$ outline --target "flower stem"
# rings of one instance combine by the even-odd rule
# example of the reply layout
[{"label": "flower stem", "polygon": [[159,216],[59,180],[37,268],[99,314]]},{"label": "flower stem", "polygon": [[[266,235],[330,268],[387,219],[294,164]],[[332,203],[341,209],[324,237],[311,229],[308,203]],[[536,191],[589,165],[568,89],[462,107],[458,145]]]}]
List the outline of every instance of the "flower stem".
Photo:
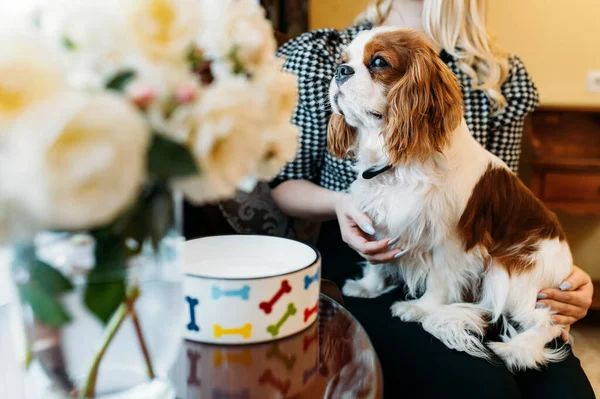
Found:
[{"label": "flower stem", "polygon": [[146,363],[148,377],[154,380],[155,376],[150,356],[146,345],[138,318],[134,308],[131,306],[129,310],[129,313],[132,319],[142,352]]},{"label": "flower stem", "polygon": [[133,305],[139,296],[140,292],[138,287],[134,286],[128,293],[126,302],[120,305],[116,312],[111,318],[106,328],[107,334],[93,360],[82,394],[83,398],[94,398],[98,372],[100,364],[107,349],[118,331],[124,320],[129,313],[129,310]]}]

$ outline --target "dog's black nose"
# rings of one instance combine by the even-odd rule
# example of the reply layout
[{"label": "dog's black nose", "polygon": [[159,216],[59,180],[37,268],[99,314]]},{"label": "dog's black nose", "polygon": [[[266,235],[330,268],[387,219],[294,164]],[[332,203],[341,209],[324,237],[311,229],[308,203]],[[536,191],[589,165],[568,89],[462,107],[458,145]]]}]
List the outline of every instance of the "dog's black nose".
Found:
[{"label": "dog's black nose", "polygon": [[355,71],[351,66],[345,64],[341,65],[337,68],[336,81],[339,87],[340,86],[345,82],[353,75],[355,74]]}]

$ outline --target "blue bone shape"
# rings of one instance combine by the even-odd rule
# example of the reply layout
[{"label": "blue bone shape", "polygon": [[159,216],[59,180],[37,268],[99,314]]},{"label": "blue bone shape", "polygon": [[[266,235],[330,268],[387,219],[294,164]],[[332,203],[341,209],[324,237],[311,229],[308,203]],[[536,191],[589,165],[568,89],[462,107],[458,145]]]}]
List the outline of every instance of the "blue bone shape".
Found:
[{"label": "blue bone shape", "polygon": [[201,330],[200,329],[196,322],[196,314],[195,309],[196,307],[199,303],[198,299],[189,296],[185,296],[185,301],[189,304],[190,321],[186,326],[189,331],[193,331],[197,332]]},{"label": "blue bone shape", "polygon": [[304,289],[307,290],[314,281],[318,280],[318,279],[320,275],[320,267],[313,276],[306,275],[304,278]]},{"label": "blue bone shape", "polygon": [[217,300],[225,296],[230,297],[237,296],[241,298],[241,299],[245,301],[249,300],[250,286],[246,285],[241,288],[237,290],[224,290],[217,286],[212,286],[212,299]]}]

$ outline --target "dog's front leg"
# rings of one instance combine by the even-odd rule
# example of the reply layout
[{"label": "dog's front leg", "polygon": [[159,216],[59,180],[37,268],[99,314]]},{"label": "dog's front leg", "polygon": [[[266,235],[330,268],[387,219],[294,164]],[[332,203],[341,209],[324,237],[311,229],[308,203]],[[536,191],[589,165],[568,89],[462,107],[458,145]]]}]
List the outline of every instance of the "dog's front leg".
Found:
[{"label": "dog's front leg", "polygon": [[413,300],[395,302],[391,307],[392,315],[400,318],[401,320],[409,322],[419,322],[427,315],[435,311],[435,309],[446,303],[448,299],[447,288],[444,283],[435,272],[430,271],[427,277],[426,284],[426,289],[424,293],[420,298]]},{"label": "dog's front leg", "polygon": [[[420,322],[427,316],[435,312],[444,305],[460,301],[461,302],[464,282],[462,280],[461,271],[465,266],[464,259],[462,259],[464,252],[459,244],[453,244],[449,239],[445,244],[434,248],[428,270],[424,293],[419,299],[408,301],[402,301],[394,303],[391,308],[393,315],[399,317],[404,321],[415,322]],[[419,264],[414,267],[422,267]]]},{"label": "dog's front leg", "polygon": [[463,294],[478,284],[478,278],[481,271],[481,264],[471,255],[465,253],[459,245],[447,245],[434,253],[434,265],[429,275],[426,294],[419,300],[424,302],[419,305],[422,310],[417,321],[421,322],[424,329],[442,342],[449,348],[464,352],[476,357],[487,358],[490,354],[483,344],[482,340],[487,328],[486,316],[488,311],[478,304],[464,303]]},{"label": "dog's front leg", "polygon": [[346,280],[342,290],[345,296],[365,298],[375,298],[389,291],[395,287],[393,286],[388,286],[385,270],[386,265],[380,265],[376,266],[366,262],[363,268],[363,276],[361,279],[353,280]]}]

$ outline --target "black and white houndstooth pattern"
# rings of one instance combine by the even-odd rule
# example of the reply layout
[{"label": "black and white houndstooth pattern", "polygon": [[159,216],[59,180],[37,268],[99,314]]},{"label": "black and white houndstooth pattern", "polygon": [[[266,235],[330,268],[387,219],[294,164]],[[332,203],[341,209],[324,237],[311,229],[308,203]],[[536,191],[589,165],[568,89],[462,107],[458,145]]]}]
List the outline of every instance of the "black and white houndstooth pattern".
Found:
[{"label": "black and white houndstooth pattern", "polygon": [[[336,67],[344,49],[358,33],[371,27],[364,24],[341,31],[326,29],[306,33],[284,44],[278,51],[278,56],[285,58],[284,69],[297,75],[299,83],[299,103],[293,116],[292,122],[301,128],[300,147],[296,159],[285,167],[274,183],[294,179],[304,179],[311,180],[326,188],[344,192],[357,177],[350,159],[338,160],[327,153],[327,127],[331,112],[328,95],[329,85],[334,75]],[[475,138],[487,149],[502,159],[516,173],[518,169],[525,116],[534,110],[538,103],[538,93],[521,60],[515,56],[510,57],[511,70],[508,78],[501,89],[507,101],[507,106],[500,114],[492,115],[490,101],[483,91],[472,89],[470,79],[459,67],[454,58],[443,51],[442,58],[457,77],[462,87],[465,110],[465,120]]]}]

